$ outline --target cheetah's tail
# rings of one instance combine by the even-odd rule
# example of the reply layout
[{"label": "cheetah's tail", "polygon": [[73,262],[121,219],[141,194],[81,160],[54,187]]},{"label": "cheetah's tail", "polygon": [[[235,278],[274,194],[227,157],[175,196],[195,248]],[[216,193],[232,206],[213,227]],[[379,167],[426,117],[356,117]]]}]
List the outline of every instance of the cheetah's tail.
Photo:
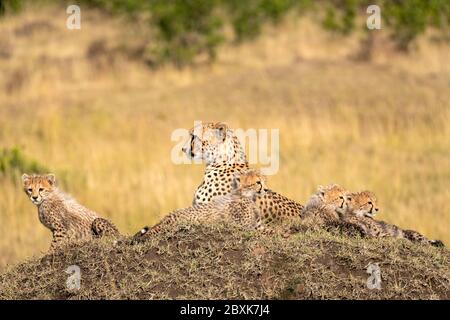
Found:
[{"label": "cheetah's tail", "polygon": [[440,240],[431,240],[430,243],[432,246],[439,247],[445,247],[444,243]]},{"label": "cheetah's tail", "polygon": [[147,226],[144,226],[143,228],[132,237],[132,239],[131,243],[134,244],[138,243],[142,241],[142,237],[151,229]]}]

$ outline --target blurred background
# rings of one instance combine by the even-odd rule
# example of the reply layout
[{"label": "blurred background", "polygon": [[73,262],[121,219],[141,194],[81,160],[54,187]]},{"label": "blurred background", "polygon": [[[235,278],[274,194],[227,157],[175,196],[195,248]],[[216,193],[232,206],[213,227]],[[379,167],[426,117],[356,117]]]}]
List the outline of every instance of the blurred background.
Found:
[{"label": "blurred background", "polygon": [[[171,151],[175,144],[170,138],[174,129],[192,127],[195,120],[227,122],[231,128],[280,129],[280,171],[268,179],[271,188],[302,203],[314,192],[319,184],[338,183],[352,190],[369,189],[377,194],[381,209],[379,219],[421,232],[431,238],[438,238],[449,244],[450,208],[450,63],[450,2],[445,0],[376,1],[348,0],[321,1],[291,0],[147,0],[44,1],[2,0],[0,8],[0,268],[43,253],[49,247],[51,233],[39,222],[36,210],[22,190],[20,176],[23,172],[54,172],[62,188],[84,205],[113,220],[123,233],[133,233],[146,224],[152,224],[173,209],[190,205],[194,191],[202,179],[203,165],[176,165],[171,162]],[[70,30],[66,27],[67,5],[76,4],[81,8],[81,29]],[[368,30],[366,8],[375,3],[381,8],[381,30]]]}]

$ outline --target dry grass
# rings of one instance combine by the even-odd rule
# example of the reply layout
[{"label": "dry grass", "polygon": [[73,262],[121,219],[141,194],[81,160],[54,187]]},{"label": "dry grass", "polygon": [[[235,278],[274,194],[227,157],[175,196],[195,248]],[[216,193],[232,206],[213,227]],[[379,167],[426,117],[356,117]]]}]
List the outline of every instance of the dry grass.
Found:
[{"label": "dry grass", "polygon": [[[420,40],[417,51],[406,57],[382,51],[373,63],[357,63],[345,58],[355,50],[357,38],[344,39],[322,33],[309,22],[287,24],[252,43],[236,48],[226,48],[214,64],[178,71],[169,67],[156,71],[148,69],[137,54],[147,35],[139,25],[131,27],[125,22],[105,17],[96,12],[83,12],[82,31],[69,31],[64,28],[65,14],[62,8],[32,10],[0,21],[0,147],[22,146],[29,157],[39,160],[63,179],[63,188],[85,205],[112,219],[124,233],[133,233],[145,224],[152,224],[172,209],[188,205],[201,178],[202,165],[174,165],[169,158],[174,145],[169,136],[175,128],[190,128],[195,120],[215,120],[228,122],[232,128],[280,128],[280,171],[268,181],[272,188],[301,202],[305,201],[318,185],[334,182],[353,190],[371,189],[379,196],[381,209],[380,218],[449,243],[450,205],[450,125],[450,74],[448,61],[449,47],[430,43],[426,38]],[[46,251],[51,235],[38,221],[36,210],[21,190],[20,182],[0,177],[0,267]]]},{"label": "dry grass", "polygon": [[[158,235],[146,244],[133,246],[121,245],[114,247],[107,243],[95,241],[52,255],[22,263],[0,275],[0,299],[209,299],[436,299],[449,300],[450,256],[447,250],[415,245],[407,241],[350,239],[324,232],[306,232],[286,238],[244,232],[231,225],[202,226],[193,225],[174,229]],[[71,265],[79,265],[81,273],[80,291],[69,291],[65,286],[68,275],[65,271]],[[381,290],[371,290],[367,288],[367,267],[370,263],[379,265],[381,273]]]}]

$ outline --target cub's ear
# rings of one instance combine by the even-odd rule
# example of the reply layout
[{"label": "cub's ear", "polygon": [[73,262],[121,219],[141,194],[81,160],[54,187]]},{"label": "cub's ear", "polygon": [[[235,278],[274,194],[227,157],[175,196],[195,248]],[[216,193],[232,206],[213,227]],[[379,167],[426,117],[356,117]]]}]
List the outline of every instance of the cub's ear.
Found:
[{"label": "cub's ear", "polygon": [[223,141],[225,141],[226,137],[226,135],[228,128],[227,124],[219,122],[214,125],[215,129],[217,129],[218,134],[218,138],[222,140]]},{"label": "cub's ear", "polygon": [[31,177],[27,174],[23,174],[21,178],[23,183],[27,182],[30,178]]},{"label": "cub's ear", "polygon": [[326,187],[322,185],[319,185],[317,190],[317,194],[318,192],[321,196],[325,196]]},{"label": "cub's ear", "polygon": [[56,181],[55,175],[53,174],[47,174],[46,176],[47,180],[52,186],[55,185]]},{"label": "cub's ear", "polygon": [[350,201],[352,200],[352,196],[350,192],[345,192],[343,195],[345,201]]}]

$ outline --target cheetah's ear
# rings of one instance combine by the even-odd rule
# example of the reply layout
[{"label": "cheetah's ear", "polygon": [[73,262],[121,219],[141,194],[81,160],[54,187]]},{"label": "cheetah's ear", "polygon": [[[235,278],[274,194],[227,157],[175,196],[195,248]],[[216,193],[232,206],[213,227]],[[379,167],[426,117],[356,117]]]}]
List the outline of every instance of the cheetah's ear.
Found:
[{"label": "cheetah's ear", "polygon": [[220,140],[225,141],[226,137],[226,135],[228,128],[227,124],[220,122],[219,122],[214,125],[214,126],[218,131],[219,139],[222,139]]},{"label": "cheetah's ear", "polygon": [[56,179],[54,174],[47,174],[46,177],[51,186],[55,185]]},{"label": "cheetah's ear", "polygon": [[253,169],[249,170],[249,172],[253,172],[260,180],[262,182],[266,183],[267,181],[267,176],[263,174],[263,172],[259,169]]},{"label": "cheetah's ear", "polygon": [[263,189],[267,189],[267,177],[265,175],[261,174],[259,176],[259,180],[261,184]]},{"label": "cheetah's ear", "polygon": [[321,195],[322,197],[326,195],[325,194],[326,189],[323,185],[319,185],[317,191],[317,193]]},{"label": "cheetah's ear", "polygon": [[352,198],[351,193],[352,192],[345,192],[343,195],[343,196],[346,202],[347,201],[351,201]]},{"label": "cheetah's ear", "polygon": [[28,181],[30,178],[31,177],[27,174],[23,174],[21,178],[22,178],[22,182],[24,183]]}]

